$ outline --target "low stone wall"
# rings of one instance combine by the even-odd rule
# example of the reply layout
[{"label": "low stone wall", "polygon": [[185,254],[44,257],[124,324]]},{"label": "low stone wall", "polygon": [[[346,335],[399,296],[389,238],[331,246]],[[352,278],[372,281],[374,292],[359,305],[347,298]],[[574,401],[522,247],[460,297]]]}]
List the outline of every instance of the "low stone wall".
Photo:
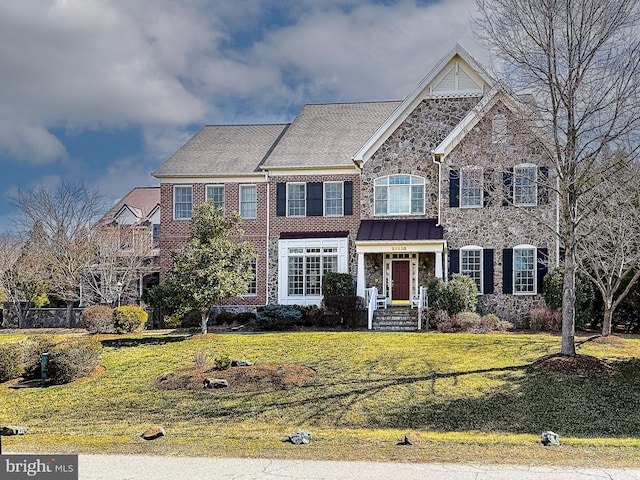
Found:
[{"label": "low stone wall", "polygon": [[[30,309],[26,319],[23,323],[22,328],[83,328],[81,322],[81,313],[83,309],[79,308],[74,308],[71,326],[66,319],[67,312],[67,308],[37,308],[35,309]],[[11,309],[3,308],[3,315],[2,328],[18,328],[18,319]]]}]

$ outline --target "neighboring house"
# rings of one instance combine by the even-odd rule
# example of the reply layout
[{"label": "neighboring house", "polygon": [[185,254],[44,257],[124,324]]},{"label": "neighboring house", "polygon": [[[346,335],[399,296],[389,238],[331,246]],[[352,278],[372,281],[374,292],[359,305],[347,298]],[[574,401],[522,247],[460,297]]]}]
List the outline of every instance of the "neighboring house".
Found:
[{"label": "neighboring house", "polygon": [[111,208],[93,227],[101,233],[98,249],[99,253],[92,271],[92,277],[85,289],[88,296],[92,293],[100,295],[102,301],[117,301],[109,298],[116,296],[119,303],[137,303],[145,290],[159,283],[160,275],[160,187],[135,187]]},{"label": "neighboring house", "polygon": [[511,94],[485,72],[464,49],[457,45],[403,101],[305,105],[290,125],[206,125],[153,173],[161,183],[161,264],[163,273],[170,267],[170,251],[186,242],[193,205],[210,199],[227,210],[240,211],[246,239],[255,243],[259,258],[255,266],[256,278],[245,296],[229,299],[226,304],[250,306],[269,304],[320,304],[322,276],[331,271],[352,273],[361,297],[367,287],[376,286],[393,304],[408,305],[418,289],[434,277],[445,278],[456,271],[474,278],[480,291],[479,309],[513,321],[528,315],[530,307],[541,305],[541,281],[548,267],[557,265],[557,237],[538,222],[556,225],[555,196],[550,196],[546,183],[554,178],[541,136],[534,126],[526,123]]}]

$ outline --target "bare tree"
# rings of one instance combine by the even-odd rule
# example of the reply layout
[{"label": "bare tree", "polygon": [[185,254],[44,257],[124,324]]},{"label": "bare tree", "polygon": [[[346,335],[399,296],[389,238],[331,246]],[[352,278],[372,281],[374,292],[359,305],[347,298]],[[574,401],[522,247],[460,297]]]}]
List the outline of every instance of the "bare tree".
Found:
[{"label": "bare tree", "polygon": [[584,199],[598,204],[599,208],[593,214],[586,216],[580,226],[581,240],[577,246],[577,258],[579,266],[598,288],[602,296],[604,307],[602,336],[611,335],[613,314],[617,307],[627,296],[640,277],[640,191],[637,186],[637,180],[640,176],[640,167],[636,164],[628,164],[624,158],[610,160],[615,169],[615,174],[593,178],[594,188]]},{"label": "bare tree", "polygon": [[136,282],[143,271],[152,254],[153,245],[150,227],[146,225],[119,225],[115,223],[94,226],[92,239],[94,243],[96,256],[88,269],[84,285],[88,291],[87,293],[95,298],[98,303],[109,304],[113,306],[124,297],[137,297],[138,294],[133,291],[136,287]]},{"label": "bare tree", "polygon": [[640,25],[640,8],[636,0],[476,0],[481,15],[475,22],[479,37],[501,63],[503,78],[517,92],[525,92],[533,96],[535,104],[522,105],[524,109],[533,109],[533,117],[548,136],[547,147],[558,177],[557,190],[559,202],[560,237],[564,250],[563,320],[561,354],[575,356],[575,278],[577,266],[577,249],[582,239],[580,225],[598,205],[580,200],[593,188],[592,179],[603,173],[600,159],[606,152],[625,149],[631,160],[638,155],[638,135],[640,124],[640,39],[638,32]]},{"label": "bare tree", "polygon": [[91,227],[100,212],[104,210],[102,198],[98,191],[83,184],[62,182],[54,187],[43,186],[33,190],[19,190],[11,199],[20,211],[20,226],[23,231],[30,231],[36,223],[42,226],[43,233],[38,246],[41,257],[47,272],[47,280],[50,285],[50,292],[67,303],[67,322],[71,324],[74,302],[80,301],[80,286],[84,274],[95,257],[95,247],[91,237]]},{"label": "bare tree", "polygon": [[44,288],[41,275],[42,267],[39,256],[30,248],[30,244],[16,236],[2,235],[0,239],[0,286],[4,299],[17,319],[19,328],[21,328],[36,297],[42,292]]}]

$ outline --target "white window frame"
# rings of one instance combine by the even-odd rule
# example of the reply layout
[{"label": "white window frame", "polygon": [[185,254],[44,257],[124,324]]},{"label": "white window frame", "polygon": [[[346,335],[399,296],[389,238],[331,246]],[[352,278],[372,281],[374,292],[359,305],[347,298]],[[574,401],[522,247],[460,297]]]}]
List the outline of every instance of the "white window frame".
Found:
[{"label": "white window frame", "polygon": [[206,201],[212,200],[214,201],[214,205],[216,204],[215,199],[209,196],[209,190],[210,188],[215,189],[222,189],[222,200],[221,205],[216,205],[216,208],[220,208],[224,209],[225,207],[225,187],[224,185],[216,184],[215,184],[206,185],[205,191],[206,193]]},{"label": "white window frame", "polygon": [[[403,216],[424,215],[425,209],[425,180],[423,177],[407,174],[398,174],[396,175],[390,175],[377,178],[374,182],[374,216]],[[394,199],[393,190],[408,188],[409,193],[408,202],[408,211],[391,211],[392,200]],[[414,201],[418,201],[420,198],[414,198],[414,187],[421,187],[422,191],[421,200],[421,207],[419,211],[414,211],[413,206]],[[392,183],[390,179],[399,179],[402,177],[409,177],[409,183]],[[386,205],[385,212],[378,211],[378,201],[384,201]],[[385,199],[378,199],[379,193],[383,188],[385,192]]]},{"label": "white window frame", "polygon": [[[344,182],[340,181],[334,181],[330,182],[323,182],[323,215],[329,217],[333,217],[344,216]],[[330,185],[340,185],[340,198],[339,196],[340,206],[340,213],[328,213],[329,209],[327,203],[329,201],[335,201],[339,199],[334,198],[328,198],[327,191],[327,187]]]},{"label": "white window frame", "polygon": [[[160,244],[161,228],[161,224],[159,223],[155,223],[151,224],[151,233],[152,245],[154,249],[158,249]],[[157,230],[157,234],[156,236],[156,232]]]},{"label": "white window frame", "polygon": [[[468,245],[460,249],[459,268],[460,273],[473,279],[477,287],[478,295],[483,295],[483,277],[484,273],[483,254],[483,248],[475,245]],[[471,252],[477,253],[479,262],[478,263],[479,269],[472,270],[468,268],[465,268],[465,255]],[[470,274],[470,272],[477,272],[477,279],[474,274]]]},{"label": "white window frame", "polygon": [[[287,217],[302,217],[306,216],[306,210],[307,206],[306,204],[307,186],[305,182],[289,182],[286,184],[287,196]],[[300,200],[299,198],[293,199],[290,196],[290,187],[294,187],[292,186],[302,187],[302,197]],[[292,213],[292,207],[291,202],[297,202],[301,202],[302,208],[302,213]],[[300,210],[300,203],[296,204],[296,210]]]},{"label": "white window frame", "polygon": [[[537,165],[529,163],[515,165],[513,169],[513,177],[512,181],[513,185],[513,201],[514,205],[520,207],[537,206],[538,193],[537,189],[538,175],[538,169]],[[533,178],[531,184],[523,184],[530,180],[530,176],[518,171],[530,170],[533,170]],[[521,199],[526,196],[533,199],[531,201],[522,201]],[[526,195],[523,193],[524,188],[530,192]]]},{"label": "white window frame", "polygon": [[[527,295],[537,295],[537,248],[532,245],[519,245],[513,248],[512,270],[513,294],[522,296]],[[528,269],[518,269],[517,257],[524,252],[531,252],[532,258],[532,268]],[[520,272],[529,273],[527,276],[531,283],[531,289],[522,290],[522,285],[520,282]]]},{"label": "white window frame", "polygon": [[[483,170],[481,167],[471,166],[460,168],[459,193],[460,208],[482,208],[484,199],[484,185]],[[470,180],[474,180],[478,182],[471,185],[465,185],[465,183],[470,183]],[[476,202],[468,202],[469,197],[470,198],[478,199]],[[478,192],[472,196],[470,195],[471,189]]]},{"label": "white window frame", "polygon": [[253,259],[251,267],[254,277],[249,281],[247,293],[243,296],[257,296],[257,260]]},{"label": "white window frame", "polygon": [[[239,212],[242,218],[249,219],[257,219],[257,185],[253,184],[245,184],[239,186],[239,192],[238,190],[239,198]],[[253,202],[243,202],[242,196],[245,189],[253,189],[254,193],[254,198]],[[243,204],[249,204],[253,203],[253,209],[254,211],[253,216],[245,215],[243,213]]]},{"label": "white window frame", "polygon": [[[173,188],[173,220],[189,220],[192,218],[193,206],[193,185],[175,185]],[[187,201],[179,202],[177,200],[177,191],[180,189],[188,189],[190,193],[190,201],[186,202]],[[187,205],[187,203],[190,205],[189,213],[188,216],[178,216],[178,212],[177,208],[178,204],[183,205]]]}]

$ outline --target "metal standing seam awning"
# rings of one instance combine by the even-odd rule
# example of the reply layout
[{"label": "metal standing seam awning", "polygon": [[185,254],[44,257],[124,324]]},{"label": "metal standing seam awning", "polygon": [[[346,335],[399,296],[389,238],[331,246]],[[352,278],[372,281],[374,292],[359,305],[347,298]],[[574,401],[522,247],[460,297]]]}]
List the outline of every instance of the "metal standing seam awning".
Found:
[{"label": "metal standing seam awning", "polygon": [[356,238],[356,253],[375,253],[395,251],[428,252],[443,252],[446,244],[443,238],[443,228],[437,225],[437,219],[420,219],[416,220],[362,220]]}]

